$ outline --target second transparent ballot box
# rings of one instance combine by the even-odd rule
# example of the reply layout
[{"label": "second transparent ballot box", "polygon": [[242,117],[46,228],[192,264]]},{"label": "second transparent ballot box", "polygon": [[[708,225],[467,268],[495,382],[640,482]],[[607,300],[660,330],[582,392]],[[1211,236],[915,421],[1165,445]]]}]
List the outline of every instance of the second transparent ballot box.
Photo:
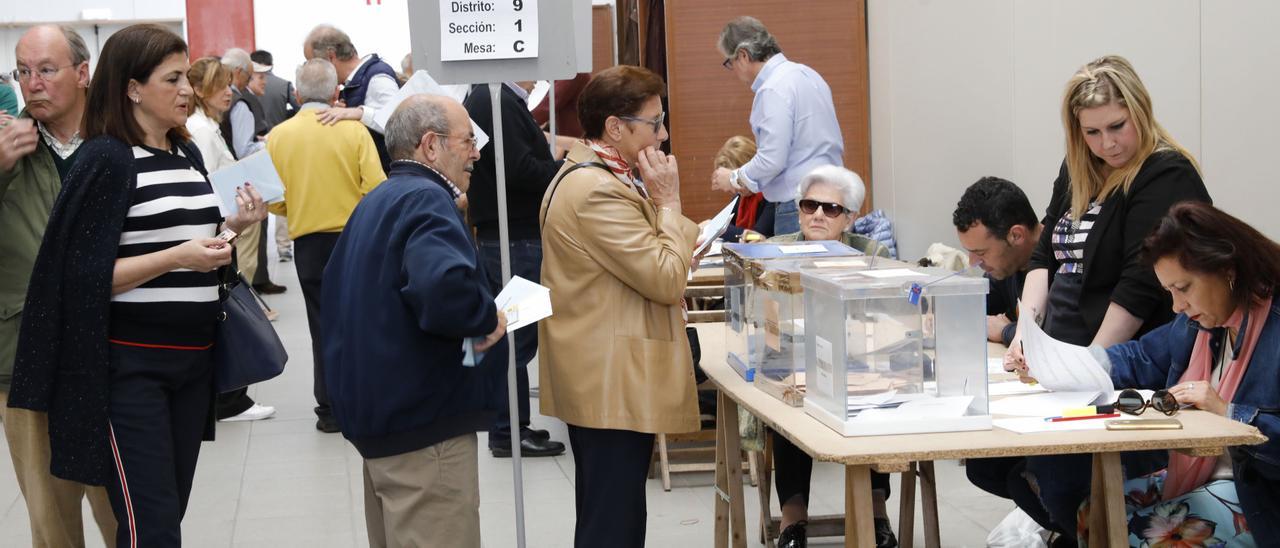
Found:
[{"label": "second transparent ballot box", "polygon": [[941,268],[882,268],[850,271],[803,269],[804,315],[808,335],[804,341],[806,392],[804,407],[807,413],[845,436],[981,430],[991,429],[987,395],[986,328],[985,299],[989,287],[986,278],[965,276]]},{"label": "second transparent ballot box", "polygon": [[775,370],[779,374],[790,374],[795,366],[803,331],[803,320],[800,277],[797,263],[859,266],[870,260],[859,251],[835,241],[810,241],[812,242],[724,244],[726,348],[728,364],[747,381],[753,381],[761,370]]}]

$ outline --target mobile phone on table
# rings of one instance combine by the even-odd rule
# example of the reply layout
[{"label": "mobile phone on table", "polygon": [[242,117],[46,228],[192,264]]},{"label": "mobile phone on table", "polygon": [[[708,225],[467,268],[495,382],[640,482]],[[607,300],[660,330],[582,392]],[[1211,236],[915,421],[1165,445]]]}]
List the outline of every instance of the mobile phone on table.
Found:
[{"label": "mobile phone on table", "polygon": [[224,241],[229,244],[232,244],[237,239],[238,235],[236,232],[228,228],[217,235],[216,238]]},{"label": "mobile phone on table", "polygon": [[1168,419],[1121,419],[1107,420],[1105,425],[1107,430],[1174,430],[1184,428],[1178,419]]}]

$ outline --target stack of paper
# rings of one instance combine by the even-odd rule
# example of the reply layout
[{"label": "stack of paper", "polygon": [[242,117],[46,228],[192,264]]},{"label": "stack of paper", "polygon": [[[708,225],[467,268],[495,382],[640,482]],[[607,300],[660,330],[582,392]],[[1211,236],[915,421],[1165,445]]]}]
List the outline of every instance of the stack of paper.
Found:
[{"label": "stack of paper", "polygon": [[227,167],[209,174],[209,178],[215,194],[218,198],[220,214],[224,216],[234,215],[238,211],[235,189],[247,183],[252,183],[252,187],[257,190],[265,202],[272,203],[284,200],[284,185],[267,151],[262,150]]},{"label": "stack of paper", "polygon": [[[379,109],[374,115],[373,122],[377,130],[384,131],[387,123],[395,110],[404,100],[413,95],[420,94],[428,94],[452,97],[461,102],[457,95],[439,84],[424,70],[418,70],[392,98],[388,103]],[[489,141],[489,136],[472,120],[472,129],[475,134],[477,151],[483,148]]]},{"label": "stack of paper", "polygon": [[494,300],[507,318],[507,331],[512,332],[552,315],[552,311],[549,288],[540,285],[518,276],[513,276],[508,284]]},{"label": "stack of paper", "polygon": [[709,249],[725,231],[731,223],[733,219],[734,208],[739,200],[739,196],[734,196],[734,198],[718,213],[701,228],[698,239],[701,243],[694,253],[694,258],[703,255],[703,252]]},{"label": "stack of paper", "polygon": [[1065,409],[1076,408],[1094,404],[1102,393],[1098,391],[1082,391],[1078,392],[1047,392],[1036,394],[1004,398],[989,402],[989,412],[993,415],[1007,415],[1037,417],[1041,418],[1061,415]]},{"label": "stack of paper", "polygon": [[1044,332],[1032,318],[1033,314],[1023,314],[1019,319],[1019,332],[1021,336],[1024,357],[1032,377],[1040,384],[1051,391],[1093,391],[1110,393],[1115,389],[1110,377],[1086,347],[1074,345],[1054,339]]}]

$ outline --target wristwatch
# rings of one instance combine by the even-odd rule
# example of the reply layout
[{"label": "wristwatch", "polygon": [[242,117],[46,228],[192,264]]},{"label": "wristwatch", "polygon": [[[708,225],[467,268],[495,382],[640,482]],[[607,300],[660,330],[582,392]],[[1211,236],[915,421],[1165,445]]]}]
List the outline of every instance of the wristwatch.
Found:
[{"label": "wristwatch", "polygon": [[735,169],[730,172],[729,179],[729,183],[731,187],[735,190],[742,190],[742,187],[738,184],[739,175],[739,171]]}]

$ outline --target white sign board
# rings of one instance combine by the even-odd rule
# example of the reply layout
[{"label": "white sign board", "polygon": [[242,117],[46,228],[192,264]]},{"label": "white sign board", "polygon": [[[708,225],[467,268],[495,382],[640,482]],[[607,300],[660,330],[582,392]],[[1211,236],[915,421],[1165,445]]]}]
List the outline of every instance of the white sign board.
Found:
[{"label": "white sign board", "polygon": [[539,43],[538,0],[439,0],[441,61],[464,61],[533,58],[538,57]]}]

